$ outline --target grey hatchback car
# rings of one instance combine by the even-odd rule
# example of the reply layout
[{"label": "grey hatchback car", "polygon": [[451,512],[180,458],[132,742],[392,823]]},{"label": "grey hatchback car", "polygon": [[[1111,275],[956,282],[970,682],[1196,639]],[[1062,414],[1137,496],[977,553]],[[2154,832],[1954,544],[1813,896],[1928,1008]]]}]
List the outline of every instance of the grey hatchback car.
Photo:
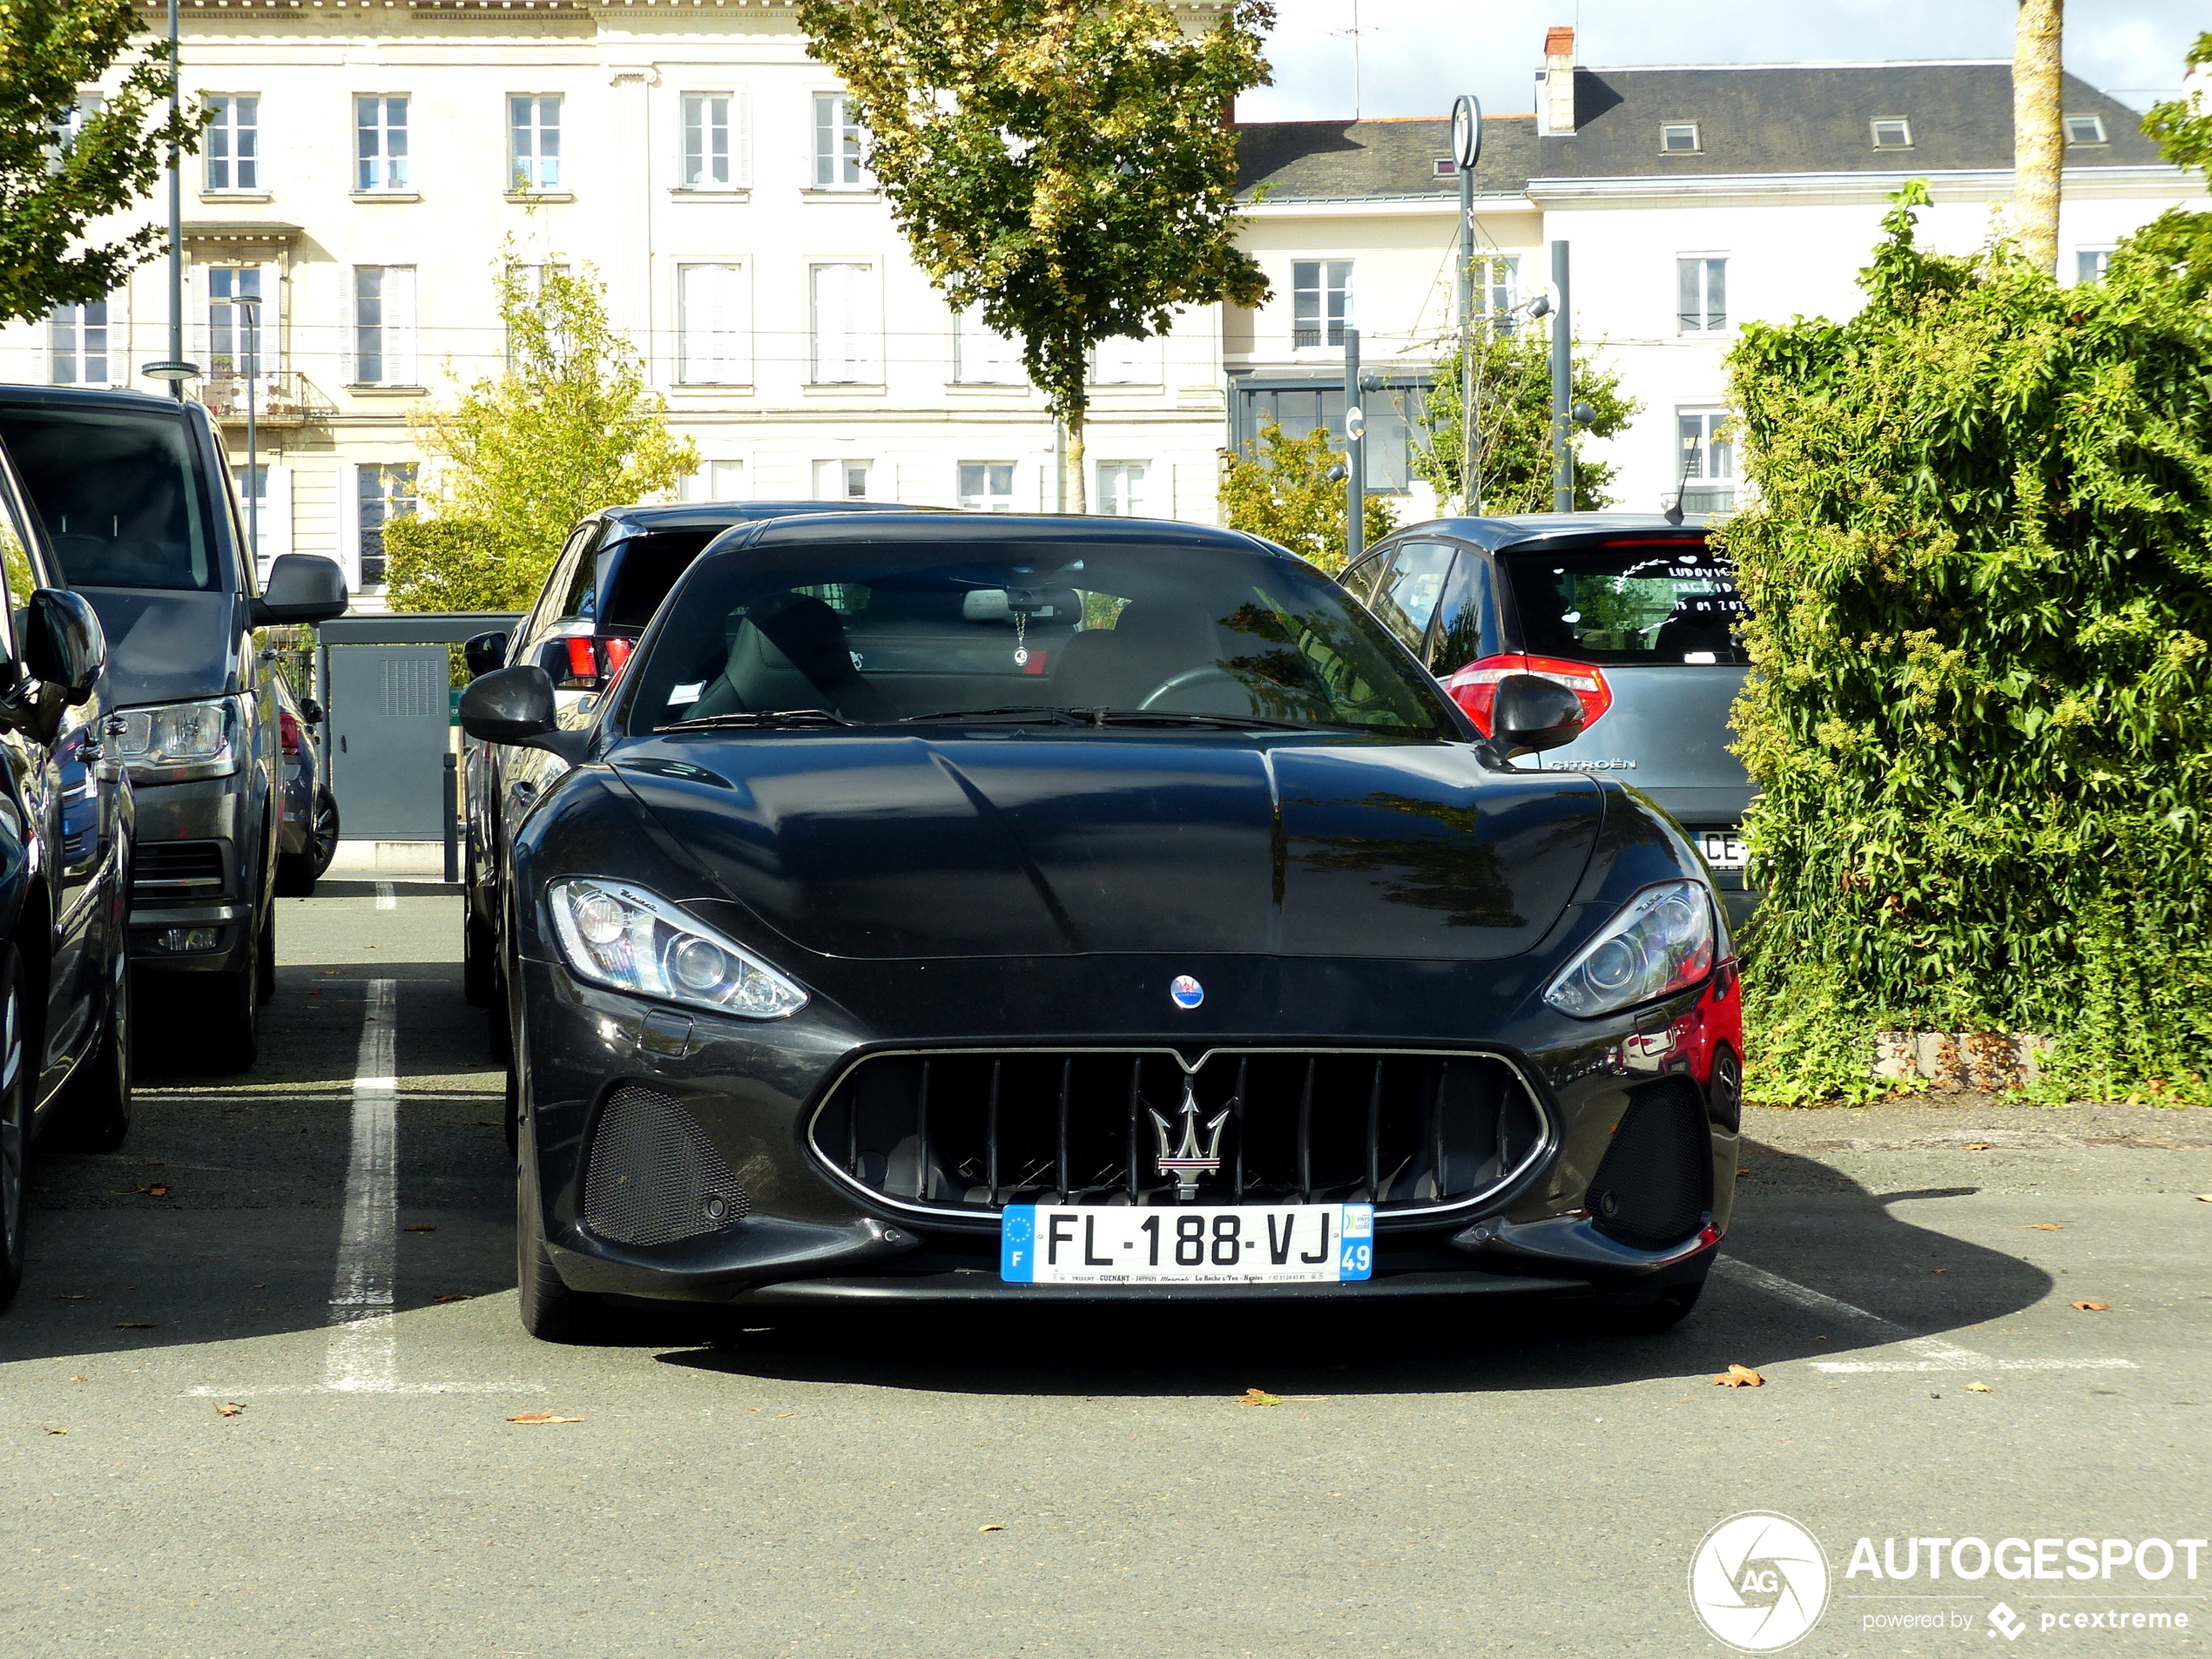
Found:
[{"label": "grey hatchback car", "polygon": [[1486,735],[1498,685],[1509,675],[1534,674],[1572,689],[1585,708],[1584,731],[1573,743],[1520,761],[1523,768],[1608,772],[1643,793],[1685,827],[1712,867],[1735,924],[1748,919],[1757,900],[1747,886],[1740,827],[1752,786],[1730,747],[1729,713],[1748,664],[1739,631],[1746,610],[1725,556],[1709,547],[1703,519],[1602,513],[1442,519],[1408,528],[1381,542],[1340,580],[1423,660]]}]

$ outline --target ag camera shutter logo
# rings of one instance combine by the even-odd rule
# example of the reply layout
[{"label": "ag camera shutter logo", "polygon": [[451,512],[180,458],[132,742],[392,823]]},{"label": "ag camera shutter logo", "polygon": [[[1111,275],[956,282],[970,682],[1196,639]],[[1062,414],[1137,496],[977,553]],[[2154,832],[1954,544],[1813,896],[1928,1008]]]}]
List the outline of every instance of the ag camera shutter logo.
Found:
[{"label": "ag camera shutter logo", "polygon": [[1714,1638],[1743,1653],[1770,1653],[1790,1648],[1812,1629],[1824,1611],[1831,1588],[1826,1555],[1811,1533],[1788,1517],[1768,1512],[1745,1512],[1723,1521],[1704,1536],[1693,1557],[1689,1576],[1689,1598],[1700,1620]]}]

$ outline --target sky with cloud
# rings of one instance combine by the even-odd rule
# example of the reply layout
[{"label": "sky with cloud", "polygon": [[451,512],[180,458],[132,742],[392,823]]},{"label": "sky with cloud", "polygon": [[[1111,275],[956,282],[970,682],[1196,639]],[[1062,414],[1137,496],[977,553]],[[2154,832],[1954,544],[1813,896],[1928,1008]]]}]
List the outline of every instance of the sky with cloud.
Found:
[{"label": "sky with cloud", "polygon": [[[1268,46],[1276,84],[1240,98],[1238,114],[1246,120],[1334,119],[1354,113],[1354,18],[1358,24],[1359,112],[1368,117],[1446,115],[1455,95],[1473,91],[1490,113],[1528,112],[1533,107],[1533,79],[1548,25],[1575,25],[1579,60],[1588,67],[2011,57],[2015,0],[1276,0],[1279,18]],[[2064,51],[2068,71],[2140,109],[2178,87],[2188,44],[2212,24],[2206,0],[2075,0],[2067,7]]]}]

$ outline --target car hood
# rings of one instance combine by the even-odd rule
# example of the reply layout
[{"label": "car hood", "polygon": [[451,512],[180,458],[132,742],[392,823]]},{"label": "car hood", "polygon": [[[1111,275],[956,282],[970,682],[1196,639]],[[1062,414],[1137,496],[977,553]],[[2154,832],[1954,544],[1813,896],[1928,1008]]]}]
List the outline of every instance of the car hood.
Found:
[{"label": "car hood", "polygon": [[864,735],[656,738],[625,745],[610,759],[670,854],[701,868],[720,892],[803,949],[830,956],[894,958],[1175,951],[1392,958],[1496,959],[1531,948],[1557,919],[1581,875],[1602,816],[1602,791],[1586,776],[1504,774],[1481,765],[1467,745],[1304,738],[1288,741],[1091,735],[1063,740],[1028,734],[948,739]]},{"label": "car hood", "polygon": [[107,645],[107,679],[114,703],[129,705],[219,696],[232,690],[232,630],[237,600],[231,593],[98,587],[78,589],[99,617]]}]

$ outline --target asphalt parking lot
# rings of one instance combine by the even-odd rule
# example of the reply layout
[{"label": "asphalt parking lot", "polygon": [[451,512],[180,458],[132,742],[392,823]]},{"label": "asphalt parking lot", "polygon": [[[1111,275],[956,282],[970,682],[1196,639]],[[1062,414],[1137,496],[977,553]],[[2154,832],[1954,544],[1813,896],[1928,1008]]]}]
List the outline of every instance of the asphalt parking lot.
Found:
[{"label": "asphalt parking lot", "polygon": [[[2146,1108],[2042,1109],[1934,1102],[1852,1111],[1755,1112],[1725,1270],[1690,1322],[1662,1338],[1601,1336],[1555,1318],[1504,1325],[1447,1312],[1223,1317],[640,1322],[613,1346],[564,1349],[530,1342],[514,1318],[511,1172],[500,1133],[501,1081],[460,990],[458,900],[444,888],[349,880],[281,905],[280,981],[260,1069],[239,1082],[142,1065],[138,1123],[122,1154],[38,1157],[24,1293],[0,1322],[0,1541],[7,1557],[0,1651],[10,1655],[1451,1656],[1721,1654],[1692,1610],[1685,1575],[1707,1530],[1739,1510],[1779,1511],[1816,1534],[1833,1570],[1829,1605],[1800,1653],[2204,1652],[2212,1554],[2161,1577],[1896,1580],[1844,1571],[1859,1538],[1904,1554],[1909,1538],[2197,1540],[2212,1534],[2212,1116]],[[2129,1609],[2188,1615],[2188,1629],[2136,1629]],[[1760,1387],[1711,1385],[1731,1363],[1756,1370]]]}]

